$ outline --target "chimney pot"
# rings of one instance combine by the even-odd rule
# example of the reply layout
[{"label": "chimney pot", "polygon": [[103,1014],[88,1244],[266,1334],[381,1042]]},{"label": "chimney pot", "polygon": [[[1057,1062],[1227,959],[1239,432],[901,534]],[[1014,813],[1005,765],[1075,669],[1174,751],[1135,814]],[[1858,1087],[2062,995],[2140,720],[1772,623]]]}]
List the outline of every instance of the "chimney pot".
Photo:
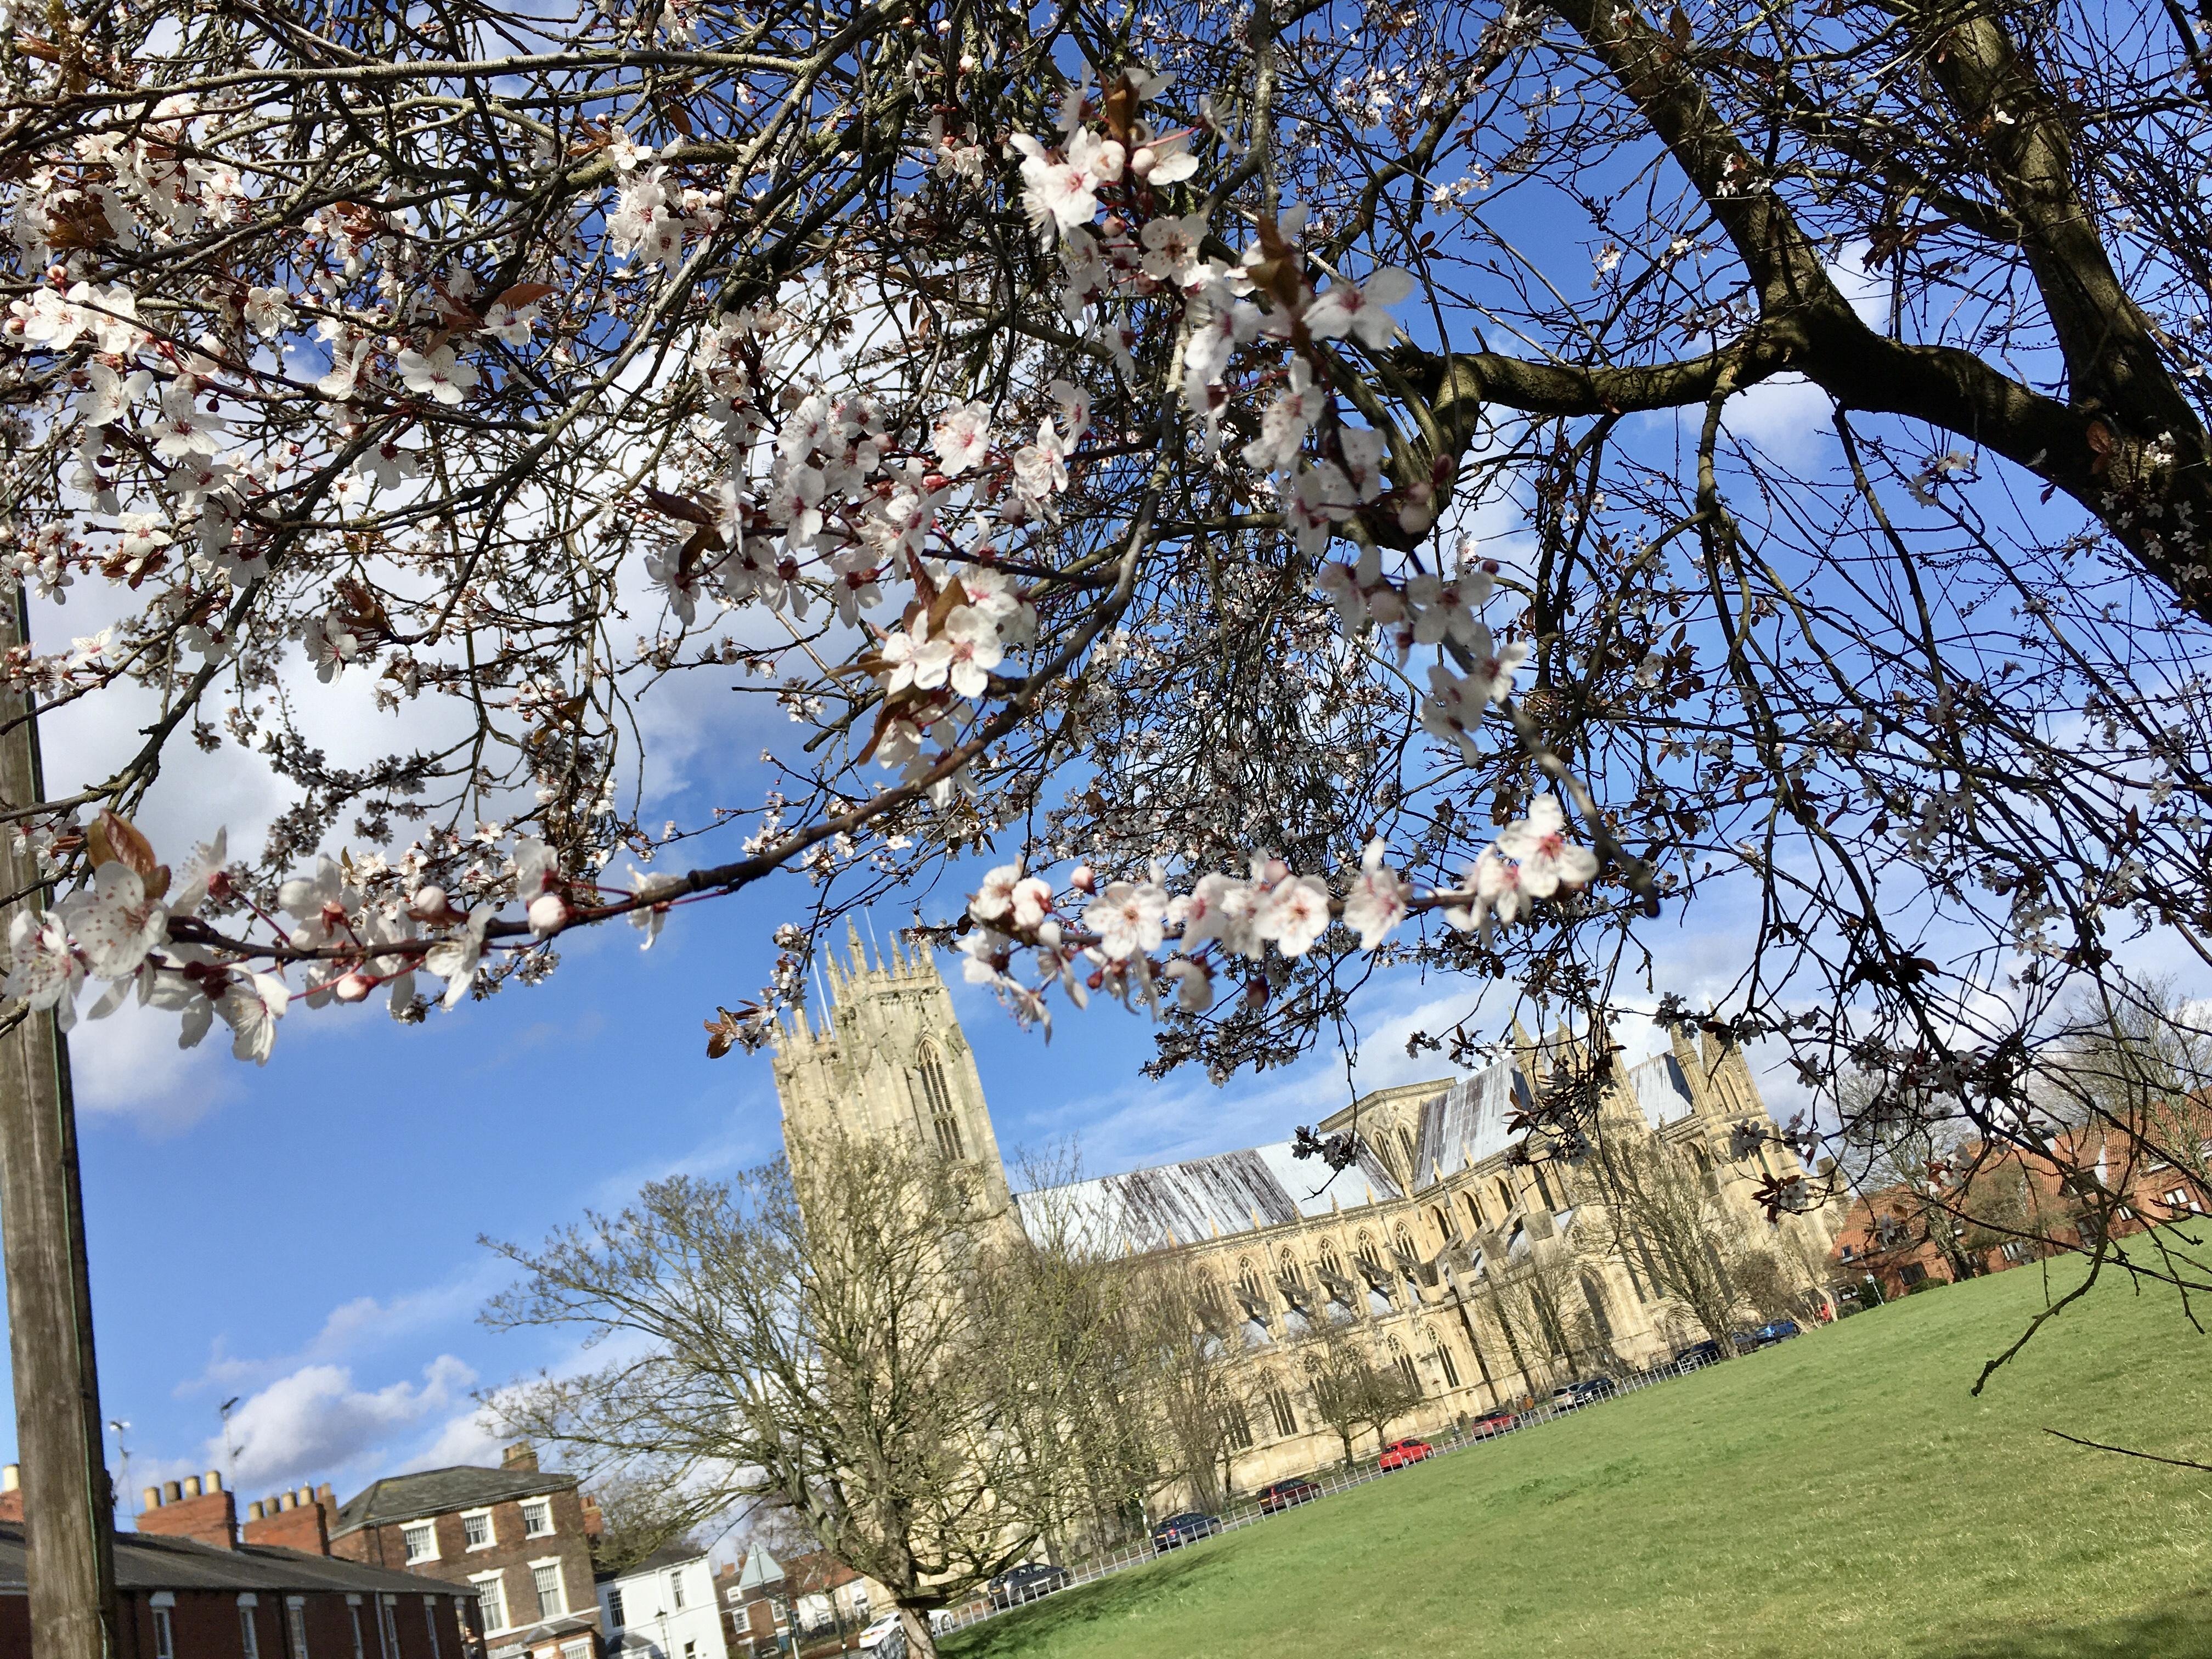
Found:
[{"label": "chimney pot", "polygon": [[162,1498],[161,1489],[156,1486],[147,1486],[143,1492],[143,1508],[148,1511],[161,1507]]},{"label": "chimney pot", "polygon": [[220,1493],[223,1489],[222,1477],[219,1472],[210,1470],[203,1477],[204,1491],[208,1493]]},{"label": "chimney pot", "polygon": [[310,1506],[313,1501],[314,1495],[312,1487],[303,1485],[296,1490],[297,1503],[301,1506]]},{"label": "chimney pot", "polygon": [[162,1490],[162,1499],[164,1504],[179,1502],[183,1495],[182,1486],[176,1480],[164,1483]]},{"label": "chimney pot", "polygon": [[280,1511],[289,1511],[296,1506],[295,1495],[290,1492],[285,1492],[278,1495],[277,1505]]},{"label": "chimney pot", "polygon": [[202,1485],[200,1476],[185,1477],[181,1484],[181,1495],[187,1498],[198,1498],[202,1495]]},{"label": "chimney pot", "polygon": [[259,1521],[264,1517],[264,1503],[261,1500],[253,1500],[247,1505],[247,1516],[250,1521]]},{"label": "chimney pot", "polygon": [[12,1492],[20,1489],[20,1466],[15,1463],[10,1463],[0,1468],[0,1492]]},{"label": "chimney pot", "polygon": [[326,1504],[334,1504],[333,1488],[330,1483],[322,1483],[316,1487],[315,1495],[318,1499]]}]

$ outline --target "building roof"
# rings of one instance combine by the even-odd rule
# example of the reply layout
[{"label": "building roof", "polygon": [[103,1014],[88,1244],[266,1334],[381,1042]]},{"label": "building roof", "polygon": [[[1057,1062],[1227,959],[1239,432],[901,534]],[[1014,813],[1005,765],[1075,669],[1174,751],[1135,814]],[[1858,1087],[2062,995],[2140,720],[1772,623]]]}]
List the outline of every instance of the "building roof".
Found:
[{"label": "building roof", "polygon": [[1510,1138],[1507,1126],[1514,1112],[1533,1103],[1528,1082],[1513,1060],[1502,1058],[1478,1073],[1454,1082],[1449,1089],[1421,1104],[1416,1145],[1416,1188],[1424,1188],[1472,1164],[1480,1164],[1506,1148]]},{"label": "building roof", "polygon": [[334,1539],[369,1526],[387,1524],[574,1488],[577,1480],[570,1475],[462,1466],[381,1479],[337,1508],[328,1534]]},{"label": "building roof", "polygon": [[1688,1083],[1674,1054],[1667,1052],[1645,1060],[1629,1069],[1630,1088],[1651,1128],[1660,1129],[1690,1115],[1694,1109]]},{"label": "building roof", "polygon": [[[312,1591],[476,1595],[476,1588],[407,1572],[264,1545],[244,1544],[230,1550],[185,1537],[127,1532],[114,1536],[118,1586],[124,1590]],[[27,1585],[25,1529],[20,1525],[0,1524],[0,1595],[25,1593]]]},{"label": "building roof", "polygon": [[781,1583],[785,1577],[785,1569],[766,1547],[757,1545],[747,1551],[737,1583],[739,1590],[763,1589],[769,1585]]},{"label": "building roof", "polygon": [[1074,1241],[1109,1255],[1150,1251],[1328,1215],[1334,1210],[1402,1197],[1396,1179],[1364,1146],[1356,1162],[1331,1182],[1325,1165],[1294,1158],[1290,1142],[1284,1142],[1074,1182],[1015,1195],[1025,1231],[1065,1229]]},{"label": "building roof", "polygon": [[683,1566],[702,1559],[707,1553],[696,1546],[680,1541],[659,1549],[617,1571],[600,1571],[594,1573],[594,1583],[620,1583],[632,1577]]}]

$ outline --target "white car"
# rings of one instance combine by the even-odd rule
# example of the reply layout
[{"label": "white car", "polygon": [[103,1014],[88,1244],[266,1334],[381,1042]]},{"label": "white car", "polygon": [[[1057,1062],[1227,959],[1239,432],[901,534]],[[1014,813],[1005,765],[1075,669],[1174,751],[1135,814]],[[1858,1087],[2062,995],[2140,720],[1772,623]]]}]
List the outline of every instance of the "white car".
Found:
[{"label": "white car", "polygon": [[859,1650],[879,1659],[902,1659],[907,1651],[908,1644],[899,1613],[893,1612],[878,1618],[865,1629],[859,1638]]}]

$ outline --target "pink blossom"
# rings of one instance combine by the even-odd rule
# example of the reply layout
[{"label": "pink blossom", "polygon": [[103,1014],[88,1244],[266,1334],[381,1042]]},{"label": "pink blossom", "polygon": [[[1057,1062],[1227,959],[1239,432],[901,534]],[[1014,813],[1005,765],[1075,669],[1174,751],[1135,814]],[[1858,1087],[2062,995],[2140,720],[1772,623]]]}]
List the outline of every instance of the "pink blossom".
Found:
[{"label": "pink blossom", "polygon": [[1520,887],[1532,896],[1548,897],[1562,887],[1580,888],[1597,873],[1598,863],[1594,852],[1565,840],[1564,811],[1555,797],[1543,795],[1532,804],[1528,818],[1507,827],[1497,838],[1497,852],[1520,863]]},{"label": "pink blossom", "polygon": [[1364,852],[1359,875],[1355,878],[1343,906],[1343,921],[1358,934],[1361,950],[1373,951],[1407,915],[1409,888],[1399,875],[1382,862],[1387,848],[1380,837],[1371,840]]}]

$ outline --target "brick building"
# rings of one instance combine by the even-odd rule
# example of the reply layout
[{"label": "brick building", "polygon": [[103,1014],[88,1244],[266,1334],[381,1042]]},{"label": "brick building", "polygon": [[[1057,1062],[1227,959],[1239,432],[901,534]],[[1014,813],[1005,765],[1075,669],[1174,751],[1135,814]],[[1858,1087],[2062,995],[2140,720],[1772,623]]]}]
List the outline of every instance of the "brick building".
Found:
[{"label": "brick building", "polygon": [[[232,1496],[214,1473],[149,1492],[137,1531],[118,1534],[114,1542],[119,1607],[118,1659],[467,1659],[473,1649],[473,1594],[409,1573],[257,1540],[251,1522],[240,1540]],[[19,1493],[10,1480],[0,1482],[0,1659],[30,1659],[26,1538]]]},{"label": "brick building", "polygon": [[542,1472],[527,1443],[508,1449],[500,1468],[456,1467],[380,1480],[338,1508],[327,1522],[332,1556],[407,1571],[470,1588],[478,1593],[483,1638],[490,1659],[600,1659],[605,1646],[588,1543],[598,1513],[571,1476]]},{"label": "brick building", "polygon": [[716,1572],[717,1601],[722,1613],[727,1651],[732,1656],[757,1656],[780,1651],[791,1628],[791,1607],[785,1589],[785,1570],[769,1548],[756,1544],[737,1566],[720,1569]]},{"label": "brick building", "polygon": [[2014,1267],[2087,1245],[2108,1201],[2110,1237],[2123,1239],[2163,1223],[2212,1212],[2212,1110],[2192,1105],[2172,1109],[2138,1134],[2119,1125],[2096,1124],[2055,1136],[2050,1158],[2030,1158],[2013,1149],[1989,1152],[1970,1142],[1936,1162],[1918,1182],[1894,1184],[1858,1198],[1849,1210],[1832,1259],[1840,1288],[1873,1277],[1887,1297]]}]

